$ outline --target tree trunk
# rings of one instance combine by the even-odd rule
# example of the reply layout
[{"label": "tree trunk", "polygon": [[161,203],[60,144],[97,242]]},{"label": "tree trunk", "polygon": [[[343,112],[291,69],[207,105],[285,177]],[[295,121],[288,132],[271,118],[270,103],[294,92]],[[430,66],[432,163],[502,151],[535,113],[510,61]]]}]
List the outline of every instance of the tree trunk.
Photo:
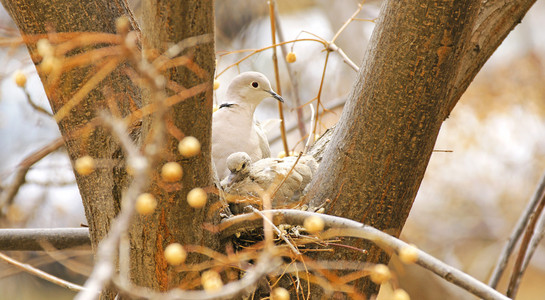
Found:
[{"label": "tree trunk", "polygon": [[[403,2],[391,1],[385,2],[358,78],[340,121],[334,130],[326,132],[326,136],[318,147],[328,146],[325,151],[322,164],[309,189],[308,199],[313,207],[328,199],[332,200],[328,213],[353,219],[372,225],[398,237],[406,220],[430,157],[432,149],[442,122],[449,114],[480,69],[513,28],[520,22],[535,0],[518,1],[428,1],[424,6],[422,1]],[[366,261],[384,263],[388,262],[388,256],[378,248],[361,241],[358,246],[370,250]],[[368,294],[376,292],[376,287],[366,280],[360,288]],[[354,256],[354,252],[338,251],[333,258]]]},{"label": "tree trunk", "polygon": [[[103,91],[109,90],[113,93],[121,95],[118,105],[122,116],[130,113],[129,102],[134,100],[138,106],[140,102],[140,89],[121,71],[124,65],[121,65],[103,80],[74,107],[66,117],[58,121],[58,125],[65,142],[68,153],[72,162],[81,156],[88,155],[105,163],[88,176],[80,176],[76,173],[77,184],[82,198],[89,227],[93,249],[96,250],[98,243],[108,232],[111,221],[119,210],[119,199],[125,180],[118,175],[120,161],[123,159],[118,142],[106,131],[101,128],[96,128],[84,135],[75,132],[89,124],[101,110],[109,110]],[[53,42],[60,39],[55,33],[82,32],[96,32],[115,33],[115,20],[122,15],[131,15],[125,1],[73,1],[57,0],[36,2],[23,0],[17,1],[2,0],[2,3],[19,28],[34,64],[38,65],[41,60],[36,47],[37,37],[49,38]],[[57,83],[51,82],[51,74],[45,73],[37,66],[38,72],[54,113],[59,111],[87,81],[91,74],[95,73],[97,66],[92,65],[79,67],[63,72],[61,79]],[[68,53],[65,57],[81,54],[84,50],[76,50]],[[131,19],[134,27],[136,23]]]},{"label": "tree trunk", "polygon": [[[449,114],[447,95],[460,66],[460,57],[466,46],[479,10],[480,0],[450,1],[401,1],[391,0],[384,3],[360,72],[324,156],[320,167],[312,182],[308,196],[312,206],[320,205],[326,198],[331,200],[326,213],[349,218],[387,231],[394,236],[399,236],[420,185],[442,122]],[[370,251],[366,261],[377,263],[388,263],[388,256],[370,243],[358,242],[356,246]],[[333,254],[329,259],[362,259],[359,252],[342,250]],[[376,292],[376,286],[365,280],[363,291],[367,296]]]},{"label": "tree trunk", "polygon": [[[200,77],[188,67],[182,66],[170,69],[162,75],[183,87],[188,88],[204,83],[209,83],[206,92],[187,99],[169,108],[166,117],[169,128],[165,148],[150,190],[160,201],[155,213],[151,216],[138,217],[130,231],[133,245],[131,254],[132,276],[137,284],[163,290],[179,286],[182,276],[166,263],[163,254],[164,249],[169,243],[177,242],[183,245],[199,245],[217,249],[217,239],[202,227],[204,222],[212,222],[210,217],[214,212],[204,209],[194,209],[187,204],[186,195],[192,188],[212,186],[211,175],[211,151],[212,84],[215,67],[215,51],[213,39],[214,29],[214,10],[213,1],[144,1],[143,6],[143,17],[142,28],[145,52],[165,52],[170,46],[187,38],[205,34],[209,34],[209,41],[186,51],[186,55],[191,56],[194,64],[204,71]],[[182,184],[172,186],[160,182],[158,172],[163,163],[169,161],[178,161],[184,170]],[[177,147],[179,139],[184,136],[194,136],[202,143],[201,154],[195,157],[184,159],[178,152]],[[148,140],[149,131],[154,125],[150,118],[144,121],[144,140]],[[190,254],[186,263],[199,262],[203,258]],[[171,134],[178,131],[181,135]],[[144,98],[145,102],[152,99]],[[175,94],[174,90],[169,95]]]},{"label": "tree trunk", "polygon": [[[212,185],[210,174],[210,149],[212,102],[212,84],[215,65],[215,58],[213,38],[214,21],[213,1],[185,1],[180,3],[159,4],[152,2],[145,2],[144,22],[146,47],[155,49],[162,53],[171,45],[189,37],[209,33],[211,42],[189,49],[193,64],[191,70],[183,66],[168,70],[164,77],[177,83],[179,88],[171,95],[202,83],[209,83],[205,92],[169,107],[166,118],[169,132],[165,146],[167,150],[161,158],[165,161],[177,161],[183,166],[184,174],[181,182],[171,185],[161,183],[157,171],[153,172],[150,190],[160,202],[156,211],[152,216],[137,216],[130,230],[131,250],[131,278],[137,284],[163,290],[179,285],[181,277],[166,264],[163,255],[164,247],[172,242],[217,248],[217,240],[202,227],[205,220],[212,222],[207,208],[198,210],[190,208],[185,200],[187,192],[194,187],[207,187]],[[86,176],[76,176],[88,220],[93,250],[108,232],[112,219],[119,213],[121,194],[128,185],[129,178],[125,170],[124,156],[119,144],[110,132],[99,126],[89,132],[77,130],[91,122],[100,111],[111,111],[106,97],[114,97],[123,117],[150,101],[147,92],[142,97],[142,89],[122,71],[130,63],[124,63],[104,79],[93,89],[58,123],[72,161],[84,155],[89,155],[99,161],[100,165],[94,173]],[[50,39],[53,44],[57,36],[48,32],[95,32],[116,33],[115,20],[122,15],[129,16],[133,27],[137,27],[125,1],[49,1],[41,2],[0,0],[15,21],[24,37],[34,63],[38,65],[41,59],[36,50],[37,34]],[[75,68],[63,73],[61,79],[52,85],[49,75],[37,68],[54,113],[58,112],[91,77],[96,74],[101,62],[86,61],[87,65]],[[177,152],[178,139],[185,135],[195,136],[202,143],[201,154],[193,158],[183,159]],[[141,130],[133,130],[132,137],[145,143],[152,124],[146,123]],[[85,49],[69,52],[66,57],[79,54],[92,49]],[[192,262],[202,258],[190,254],[187,261]],[[197,76],[192,70],[200,70]],[[115,294],[103,295],[110,298]]]}]

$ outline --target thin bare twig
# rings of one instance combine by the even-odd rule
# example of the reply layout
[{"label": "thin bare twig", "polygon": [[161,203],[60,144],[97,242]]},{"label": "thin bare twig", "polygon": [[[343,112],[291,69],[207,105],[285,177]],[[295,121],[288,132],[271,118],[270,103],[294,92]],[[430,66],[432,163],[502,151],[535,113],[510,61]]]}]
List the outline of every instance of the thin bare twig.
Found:
[{"label": "thin bare twig", "polygon": [[[303,151],[302,153],[305,155],[313,142],[315,141],[315,135],[309,134],[308,138]],[[311,112],[310,129],[310,133],[314,132],[314,122],[315,112],[314,108],[312,104],[310,104]]]},{"label": "thin bare twig", "polygon": [[25,86],[24,88],[23,86],[23,90],[28,103],[30,104],[32,108],[41,113],[44,114],[49,117],[53,117],[53,115],[48,111],[42,107],[33,102],[29,93]]},{"label": "thin bare twig", "polygon": [[319,119],[319,115],[321,100],[321,96],[323,88],[324,78],[325,80],[325,74],[327,67],[330,53],[332,52],[328,51],[327,51],[323,70],[321,79],[318,93],[317,98],[317,106],[315,114],[315,118],[314,123],[313,130],[311,133],[312,137],[316,135],[317,125]]},{"label": "thin bare twig", "polygon": [[26,175],[32,166],[46,156],[53,152],[57,150],[64,145],[64,141],[62,137],[60,137],[44,147],[34,152],[28,156],[22,161],[19,164],[16,169],[13,181],[7,189],[2,194],[0,198],[0,214],[1,216],[4,207],[11,204],[20,187],[24,184]]},{"label": "thin bare twig", "polygon": [[274,225],[270,219],[268,218],[260,211],[253,207],[252,206],[253,212],[258,214],[262,217],[264,221],[268,223],[277,234],[280,238],[282,238],[293,252],[297,255],[301,255],[301,254],[297,248],[289,241],[278,227]]},{"label": "thin bare twig", "polygon": [[55,284],[69,289],[73,291],[83,291],[84,289],[82,286],[72,283],[52,275],[31,266],[27,264],[22,263],[7,256],[0,252],[0,258],[9,263],[31,274],[50,282]]},{"label": "thin bare twig", "polygon": [[[535,232],[534,230],[538,220],[542,214],[545,207],[545,192],[541,194],[539,202],[528,223],[525,234],[522,240],[517,258],[514,265],[513,270],[507,291],[506,295],[511,298],[515,298],[521,280],[525,270],[523,267],[523,262],[528,254],[527,250],[531,239]],[[530,258],[528,256],[528,261]]]},{"label": "thin bare twig", "polygon": [[[289,153],[289,149],[287,141],[286,133],[285,128],[285,120],[283,112],[283,106],[282,102],[278,101],[279,117],[281,121],[280,128],[284,150],[286,154]],[[272,42],[273,45],[276,45],[276,27],[274,14],[275,6],[275,0],[269,0],[269,11],[271,28]],[[278,94],[282,95],[278,66],[277,51],[276,47],[273,47],[273,64],[275,73],[276,87]]]},{"label": "thin bare twig", "polygon": [[544,173],[535,192],[523,213],[517,222],[512,233],[502,250],[488,283],[491,287],[496,288],[501,277],[507,265],[508,260],[525,228],[526,228],[528,223],[538,204],[541,197],[545,190],[545,173]]},{"label": "thin bare twig", "polygon": [[135,298],[154,299],[158,300],[179,299],[193,299],[197,300],[216,299],[232,299],[244,293],[251,292],[258,281],[268,274],[275,271],[281,264],[280,258],[276,257],[265,251],[258,259],[254,267],[246,270],[244,277],[237,281],[231,282],[225,285],[219,290],[214,292],[206,291],[193,291],[183,290],[175,288],[165,293],[159,293],[143,287],[132,285],[127,285],[121,284],[117,278],[114,278],[113,283],[122,293]]},{"label": "thin bare twig", "polygon": [[[304,116],[303,111],[301,106],[300,108],[301,103],[299,91],[299,84],[297,76],[294,73],[291,67],[291,63],[287,62],[284,58],[284,64],[286,68],[288,75],[288,80],[291,84],[296,108],[297,120],[297,127],[302,139],[306,134],[306,130],[305,125],[303,120]],[[274,11],[274,16],[276,24],[276,29],[279,41],[281,42],[285,41],[285,39],[280,21],[278,10],[275,4]],[[281,44],[281,49],[283,57],[286,57],[288,53],[287,46],[286,44]]]}]

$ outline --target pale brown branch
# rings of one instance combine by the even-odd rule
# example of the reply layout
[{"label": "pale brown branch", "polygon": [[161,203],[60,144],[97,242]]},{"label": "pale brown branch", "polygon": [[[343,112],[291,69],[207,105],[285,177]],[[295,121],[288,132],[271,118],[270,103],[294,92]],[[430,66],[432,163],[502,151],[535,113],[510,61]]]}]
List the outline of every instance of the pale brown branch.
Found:
[{"label": "pale brown branch", "polygon": [[31,266],[17,261],[7,256],[0,252],[0,258],[9,263],[31,274],[60,286],[67,288],[73,291],[81,291],[85,289],[81,286],[67,281],[52,275]]},{"label": "pale brown branch", "polygon": [[40,228],[26,228],[24,229],[0,229],[0,250],[7,251],[39,251],[44,250],[40,242],[42,241],[46,242],[56,249],[66,249],[76,247],[85,246],[87,247],[75,249],[76,250],[90,250],[90,241],[88,228],[48,228],[44,229]]},{"label": "pale brown branch", "polygon": [[521,280],[525,270],[523,263],[527,257],[528,261],[529,259],[527,250],[530,242],[535,232],[534,230],[537,222],[542,214],[545,207],[545,192],[541,192],[543,193],[540,195],[538,204],[533,212],[527,225],[525,234],[522,240],[517,258],[515,262],[506,295],[511,298],[515,298]]},{"label": "pale brown branch", "polygon": [[[297,119],[297,127],[299,130],[300,136],[303,137],[306,135],[306,130],[305,125],[303,121],[304,115],[302,110],[300,97],[299,92],[299,82],[297,77],[294,73],[291,67],[291,63],[287,62],[284,58],[284,62],[288,75],[288,80],[292,87],[294,99],[294,103],[296,107]],[[276,29],[279,41],[281,42],[285,41],[285,39],[280,21],[278,10],[276,4],[274,7],[274,16],[276,24]],[[288,54],[287,45],[285,44],[281,44],[281,49],[283,57],[284,57]]]},{"label": "pale brown branch", "polygon": [[499,256],[494,269],[488,282],[491,287],[496,288],[503,273],[507,265],[508,260],[521,236],[528,224],[530,219],[535,212],[542,195],[545,191],[545,173],[544,173],[532,198],[517,222],[508,240],[504,246]]},{"label": "pale brown branch", "polygon": [[25,158],[17,167],[14,177],[13,181],[8,188],[4,191],[0,197],[0,213],[5,206],[11,204],[20,187],[24,184],[26,175],[31,167],[46,156],[53,152],[57,150],[64,145],[64,141],[62,137],[58,138],[49,144],[42,148],[34,152]]},{"label": "pale brown branch", "polygon": [[[285,128],[285,120],[283,110],[283,106],[282,102],[278,102],[279,117],[281,121],[280,126],[280,130],[282,138],[283,145],[285,153],[288,154],[289,152]],[[273,45],[276,45],[276,27],[274,14],[275,8],[275,0],[271,0],[269,3],[269,12],[271,28],[272,42]],[[273,46],[273,55],[272,57],[275,74],[276,88],[278,93],[282,96],[282,93],[280,81],[280,77],[278,67],[277,48]]]}]

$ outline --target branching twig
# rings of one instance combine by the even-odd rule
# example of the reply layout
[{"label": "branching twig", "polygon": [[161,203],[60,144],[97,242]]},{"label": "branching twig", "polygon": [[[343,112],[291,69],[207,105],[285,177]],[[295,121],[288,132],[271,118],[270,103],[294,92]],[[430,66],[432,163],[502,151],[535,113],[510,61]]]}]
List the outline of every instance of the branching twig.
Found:
[{"label": "branching twig", "polygon": [[31,274],[50,282],[69,289],[73,291],[83,291],[84,289],[82,286],[69,282],[40,270],[29,265],[17,261],[7,256],[0,252],[0,258],[9,263]]},{"label": "branching twig", "polygon": [[528,223],[525,234],[521,242],[521,244],[517,258],[515,262],[506,295],[511,298],[515,298],[520,282],[525,270],[523,267],[523,262],[526,258],[528,261],[531,257],[527,257],[528,253],[527,249],[531,239],[535,232],[534,230],[538,220],[542,214],[545,207],[545,191],[539,198],[539,202]]},{"label": "branching twig", "polygon": [[536,190],[531,200],[518,221],[511,235],[505,245],[499,257],[490,279],[488,283],[491,287],[496,288],[499,281],[504,271],[510,256],[514,249],[520,237],[524,231],[528,223],[530,218],[536,209],[540,199],[545,190],[545,173],[544,173]]},{"label": "branching twig", "polygon": [[53,117],[53,115],[48,111],[42,107],[33,102],[29,93],[25,86],[23,89],[23,90],[28,103],[30,104],[32,108],[41,113],[44,114],[49,117]]},{"label": "branching twig", "polygon": [[60,148],[64,143],[63,137],[58,138],[49,144],[26,157],[17,167],[14,177],[13,181],[7,189],[2,194],[0,198],[0,213],[5,206],[11,204],[20,187],[24,184],[26,175],[31,167],[46,156]]},{"label": "branching twig", "polygon": [[215,292],[203,291],[190,291],[178,289],[173,289],[165,293],[156,292],[146,288],[132,285],[131,286],[120,284],[119,280],[115,279],[112,281],[116,287],[124,293],[135,298],[154,299],[158,300],[177,299],[193,299],[197,300],[216,299],[232,299],[246,292],[251,292],[258,281],[268,274],[277,269],[281,264],[281,260],[265,251],[258,260],[255,266],[250,269],[246,270],[244,277],[237,281],[231,282],[223,286],[220,290]]},{"label": "branching twig", "polygon": [[280,238],[282,238],[293,252],[297,255],[301,255],[301,254],[297,248],[289,241],[278,227],[274,225],[270,219],[268,218],[260,211],[253,207],[252,208],[254,212],[254,213],[258,214],[262,217],[264,221],[268,223],[277,234]]}]

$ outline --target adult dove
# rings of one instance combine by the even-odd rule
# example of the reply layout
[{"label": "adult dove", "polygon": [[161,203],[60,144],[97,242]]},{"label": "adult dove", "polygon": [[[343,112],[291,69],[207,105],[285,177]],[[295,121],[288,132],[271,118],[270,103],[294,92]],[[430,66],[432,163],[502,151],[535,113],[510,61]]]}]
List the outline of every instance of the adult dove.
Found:
[{"label": "adult dove", "polygon": [[260,159],[270,157],[270,150],[268,141],[265,134],[258,123],[254,119],[254,113],[257,106],[266,98],[271,97],[283,102],[282,98],[272,90],[270,82],[263,74],[256,72],[244,72],[234,78],[227,89],[225,101],[213,115],[212,128],[212,157],[219,179],[226,177],[229,173],[226,162],[229,155],[236,152],[244,152],[248,154],[252,162],[256,161]]}]

